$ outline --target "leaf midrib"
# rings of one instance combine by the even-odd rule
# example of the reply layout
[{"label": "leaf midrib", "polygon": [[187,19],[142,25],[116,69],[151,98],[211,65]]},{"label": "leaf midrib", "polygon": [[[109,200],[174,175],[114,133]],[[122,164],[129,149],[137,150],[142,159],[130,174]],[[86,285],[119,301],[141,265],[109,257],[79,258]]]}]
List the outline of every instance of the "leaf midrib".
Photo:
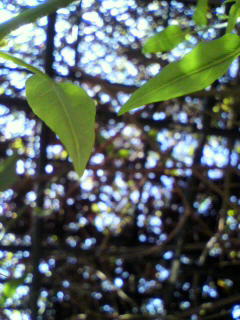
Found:
[{"label": "leaf midrib", "polygon": [[[65,113],[67,121],[69,125],[71,134],[73,138],[74,143],[76,147],[77,162],[78,160],[80,163],[80,157],[79,159],[80,153],[79,146],[77,136],[75,133],[74,126],[72,125],[72,121],[70,116],[68,112],[67,111],[65,104],[61,98],[61,96],[59,94],[58,90],[62,90],[61,88],[56,88],[56,84],[54,82],[53,87],[53,89],[56,94],[56,95],[59,100],[61,105],[62,105],[64,113]],[[63,92],[63,94],[66,95],[64,91]],[[78,162],[77,165],[78,167]]]},{"label": "leaf midrib", "polygon": [[[201,68],[193,71],[188,74],[187,75],[189,77],[196,74],[197,73],[202,72],[208,69],[212,68],[228,59],[237,55],[240,53],[240,48],[239,48],[233,52],[233,53],[226,56],[224,56],[224,58],[216,60],[215,63],[207,64],[205,65]],[[170,85],[172,85],[186,77],[186,75],[187,74],[181,74],[181,75],[177,77],[171,81],[167,83],[165,83],[161,86],[159,86],[156,88],[152,90],[145,95],[142,95],[140,98],[136,99],[134,104],[140,102],[146,97],[151,94],[151,95],[160,90],[160,89],[164,89],[166,87]],[[133,103],[128,106],[126,104],[126,107],[132,106],[133,104]]]}]

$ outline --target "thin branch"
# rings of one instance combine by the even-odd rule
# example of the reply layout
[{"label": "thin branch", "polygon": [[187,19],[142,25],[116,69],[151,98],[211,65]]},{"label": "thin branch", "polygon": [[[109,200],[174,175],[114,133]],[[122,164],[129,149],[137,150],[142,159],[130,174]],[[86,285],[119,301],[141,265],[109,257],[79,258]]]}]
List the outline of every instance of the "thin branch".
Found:
[{"label": "thin branch", "polygon": [[[30,298],[31,316],[31,320],[38,320],[38,300],[40,292],[41,282],[41,276],[39,270],[40,259],[42,258],[42,242],[43,228],[44,224],[43,222],[43,218],[37,215],[37,212],[33,217],[33,222],[31,235],[32,241],[32,253],[31,251],[32,259],[32,275],[33,273]],[[45,71],[49,76],[53,76],[54,46],[55,27],[56,19],[56,13],[52,13],[52,14],[48,16],[47,35],[47,42],[45,58]],[[40,137],[40,150],[38,166],[38,175],[44,174],[47,161],[47,156],[46,151],[50,134],[50,130],[45,123],[42,123]],[[44,191],[46,182],[42,181],[42,183],[36,185],[38,197],[36,202],[38,208],[43,208],[44,198]]]}]

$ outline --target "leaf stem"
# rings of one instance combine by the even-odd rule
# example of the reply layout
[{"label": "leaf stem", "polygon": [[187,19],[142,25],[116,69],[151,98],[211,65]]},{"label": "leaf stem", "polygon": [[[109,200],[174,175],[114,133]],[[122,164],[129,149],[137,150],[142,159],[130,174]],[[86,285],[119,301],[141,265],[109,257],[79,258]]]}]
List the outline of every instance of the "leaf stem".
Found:
[{"label": "leaf stem", "polygon": [[35,21],[37,19],[41,17],[49,15],[49,14],[54,12],[58,9],[67,6],[75,0],[48,0],[43,3],[37,6],[25,10],[14,18],[8,20],[0,25],[0,39],[4,38],[7,34],[25,24],[31,23]]}]

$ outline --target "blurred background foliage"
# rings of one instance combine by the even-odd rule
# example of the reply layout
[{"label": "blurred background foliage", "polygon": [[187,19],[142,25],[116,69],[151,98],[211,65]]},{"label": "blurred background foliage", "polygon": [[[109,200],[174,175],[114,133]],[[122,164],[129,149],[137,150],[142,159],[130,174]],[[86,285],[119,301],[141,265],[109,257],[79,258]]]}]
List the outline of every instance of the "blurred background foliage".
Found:
[{"label": "blurred background foliage", "polygon": [[[25,100],[24,85],[28,72],[9,62],[0,60],[0,240],[0,319],[85,319],[89,320],[108,319],[120,320],[135,319],[203,319],[239,319],[240,314],[239,189],[239,151],[239,60],[235,61],[226,75],[207,90],[169,101],[153,104],[120,117],[116,114],[132,92],[169,62],[177,60],[192,49],[199,40],[209,40],[221,35],[224,27],[219,22],[225,13],[221,1],[209,0],[208,23],[212,24],[211,28],[197,27],[193,19],[196,4],[194,0],[173,1],[141,0],[83,0],[58,11],[56,15],[39,19],[36,23],[21,27],[10,35],[5,49],[37,67],[45,69],[48,74],[60,81],[66,79],[82,86],[97,103],[96,145],[82,180],[77,176],[59,139],[41,124],[31,111]],[[170,25],[180,25],[183,30],[194,31],[183,43],[169,53],[151,55],[142,53],[146,39]],[[30,6],[37,5],[42,1],[2,0],[0,6],[0,23]]]}]

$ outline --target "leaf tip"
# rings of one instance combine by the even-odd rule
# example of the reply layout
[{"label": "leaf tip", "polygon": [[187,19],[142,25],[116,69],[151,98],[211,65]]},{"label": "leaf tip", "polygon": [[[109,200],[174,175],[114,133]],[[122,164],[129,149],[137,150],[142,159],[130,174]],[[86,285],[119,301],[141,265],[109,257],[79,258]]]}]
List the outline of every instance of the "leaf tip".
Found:
[{"label": "leaf tip", "polygon": [[126,112],[122,109],[124,108],[121,108],[117,115],[120,116],[124,114]]},{"label": "leaf tip", "polygon": [[121,107],[121,108],[118,113],[118,116],[120,116],[129,111],[130,111],[128,103],[127,103],[125,104]]}]

